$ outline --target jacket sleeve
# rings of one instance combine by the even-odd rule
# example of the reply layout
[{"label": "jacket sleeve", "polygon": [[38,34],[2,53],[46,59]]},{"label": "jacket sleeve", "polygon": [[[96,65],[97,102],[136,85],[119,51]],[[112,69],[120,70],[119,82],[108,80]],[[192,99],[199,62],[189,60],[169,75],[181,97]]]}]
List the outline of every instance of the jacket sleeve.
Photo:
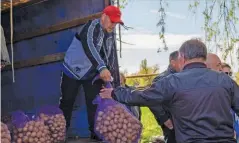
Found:
[{"label": "jacket sleeve", "polygon": [[239,87],[235,81],[233,81],[232,96],[233,97],[232,100],[232,108],[237,115],[239,116]]},{"label": "jacket sleeve", "polygon": [[132,106],[161,106],[163,102],[171,101],[170,100],[174,94],[175,93],[173,88],[169,81],[168,82],[169,78],[166,77],[161,80],[152,84],[148,89],[141,91],[128,89],[123,87],[119,87],[115,89],[112,93],[112,97],[116,100],[124,104]]},{"label": "jacket sleeve", "polygon": [[153,79],[152,83],[157,82],[159,80],[160,80],[170,74],[166,71],[164,71],[164,72],[160,74]]},{"label": "jacket sleeve", "polygon": [[159,125],[163,125],[165,121],[166,122],[169,118],[170,120],[170,114],[169,116],[168,111],[167,113],[161,105],[157,105],[155,106],[150,106],[149,108],[150,110],[153,114],[155,118]]},{"label": "jacket sleeve", "polygon": [[[93,65],[99,72],[103,69],[107,67],[106,66],[102,58],[99,53],[100,51],[101,50],[96,48],[98,48],[103,45],[97,45],[98,41],[97,43],[98,38],[103,41],[100,42],[104,43],[103,42],[104,35],[100,35],[103,36],[100,38],[98,37],[100,33],[100,26],[98,22],[93,21],[86,25],[85,27],[80,34],[79,36],[77,33],[76,37],[80,37],[80,39],[82,43],[84,50],[87,56],[90,60]],[[96,47],[96,45],[99,46],[99,47]]]}]

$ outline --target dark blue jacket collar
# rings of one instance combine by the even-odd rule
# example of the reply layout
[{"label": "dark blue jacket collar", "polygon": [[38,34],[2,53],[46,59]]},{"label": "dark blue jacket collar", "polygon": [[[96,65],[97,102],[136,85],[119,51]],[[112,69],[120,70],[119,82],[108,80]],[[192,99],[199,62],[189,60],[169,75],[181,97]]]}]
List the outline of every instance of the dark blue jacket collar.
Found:
[{"label": "dark blue jacket collar", "polygon": [[195,63],[190,63],[184,66],[183,70],[185,70],[195,68],[207,68],[206,64],[205,64],[201,62],[193,62]]}]

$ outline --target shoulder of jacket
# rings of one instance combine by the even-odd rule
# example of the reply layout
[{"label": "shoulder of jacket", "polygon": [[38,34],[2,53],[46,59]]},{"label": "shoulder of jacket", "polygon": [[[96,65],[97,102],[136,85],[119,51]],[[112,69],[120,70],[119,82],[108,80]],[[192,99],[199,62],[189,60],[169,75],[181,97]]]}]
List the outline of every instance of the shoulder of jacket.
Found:
[{"label": "shoulder of jacket", "polygon": [[167,70],[163,72],[158,75],[155,79],[160,79],[167,76],[168,75],[169,75],[168,71]]}]

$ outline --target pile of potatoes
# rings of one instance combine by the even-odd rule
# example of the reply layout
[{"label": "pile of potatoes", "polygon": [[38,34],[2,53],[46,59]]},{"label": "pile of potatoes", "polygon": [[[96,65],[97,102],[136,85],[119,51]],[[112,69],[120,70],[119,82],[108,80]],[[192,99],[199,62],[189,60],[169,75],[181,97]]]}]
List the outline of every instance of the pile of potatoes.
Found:
[{"label": "pile of potatoes", "polygon": [[20,128],[13,127],[13,143],[53,143],[50,140],[49,131],[48,127],[44,125],[44,122],[40,120],[38,121],[30,121],[26,123],[24,127]]},{"label": "pile of potatoes", "polygon": [[45,123],[45,125],[49,128],[51,140],[51,143],[58,143],[65,140],[65,132],[66,122],[64,117],[63,114],[58,114],[49,116],[45,114],[41,113],[40,115],[40,119],[42,119]]},{"label": "pile of potatoes", "polygon": [[95,131],[101,135],[105,141],[109,142],[110,143],[132,143],[137,142],[137,138],[141,133],[142,125],[134,116],[129,113],[119,105],[114,105],[116,106],[109,106],[105,109],[103,111],[99,111],[97,115],[95,127]]},{"label": "pile of potatoes", "polygon": [[8,129],[7,125],[1,122],[1,143],[11,143],[11,138],[10,131]]}]

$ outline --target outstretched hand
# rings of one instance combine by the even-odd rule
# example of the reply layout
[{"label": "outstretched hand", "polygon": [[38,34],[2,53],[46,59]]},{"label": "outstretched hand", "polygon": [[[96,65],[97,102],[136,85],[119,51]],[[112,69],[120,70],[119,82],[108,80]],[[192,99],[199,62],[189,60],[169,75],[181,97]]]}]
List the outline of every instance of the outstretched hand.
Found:
[{"label": "outstretched hand", "polygon": [[100,96],[103,98],[112,98],[111,93],[112,95],[113,88],[103,88],[100,92]]},{"label": "outstretched hand", "polygon": [[105,68],[106,69],[103,69],[100,73],[100,77],[103,81],[108,82],[112,81],[111,80],[111,74],[109,70]]}]

